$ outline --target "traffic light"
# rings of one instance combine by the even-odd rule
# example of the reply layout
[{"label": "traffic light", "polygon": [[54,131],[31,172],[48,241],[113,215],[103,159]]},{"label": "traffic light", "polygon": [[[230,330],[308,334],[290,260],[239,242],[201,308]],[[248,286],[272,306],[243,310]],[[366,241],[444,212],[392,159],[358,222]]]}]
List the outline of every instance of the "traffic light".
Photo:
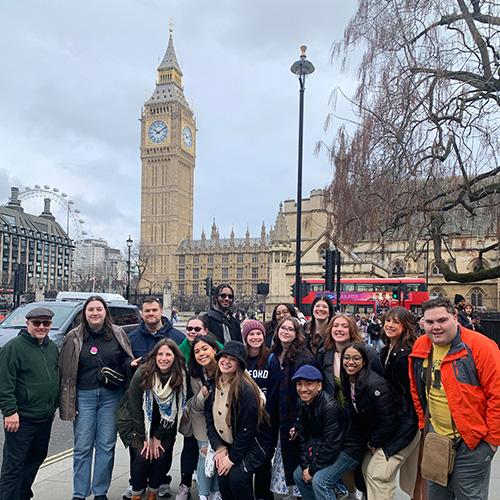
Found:
[{"label": "traffic light", "polygon": [[302,281],[301,284],[301,295],[302,299],[308,295],[310,291],[310,284],[306,281]]},{"label": "traffic light", "polygon": [[206,279],[205,277],[205,289],[206,295],[210,297],[212,294],[213,285],[212,284],[212,279],[211,277],[207,277]]},{"label": "traffic light", "polygon": [[334,291],[335,281],[335,250],[331,250],[327,249],[324,253],[324,262],[323,267],[325,270],[323,276],[325,280],[324,289],[327,291]]},{"label": "traffic light", "polygon": [[392,292],[392,299],[395,300],[400,300],[400,296],[399,285],[397,287],[393,287]]},{"label": "traffic light", "polygon": [[292,297],[295,297],[295,283],[292,283],[290,286],[290,293]]}]

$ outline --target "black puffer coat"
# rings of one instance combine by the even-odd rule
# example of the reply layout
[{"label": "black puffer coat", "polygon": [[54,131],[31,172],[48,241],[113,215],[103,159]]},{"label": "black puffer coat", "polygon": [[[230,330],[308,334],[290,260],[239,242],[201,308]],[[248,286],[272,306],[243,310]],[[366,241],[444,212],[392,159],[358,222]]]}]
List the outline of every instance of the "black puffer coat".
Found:
[{"label": "black puffer coat", "polygon": [[384,377],[392,386],[397,396],[396,402],[397,406],[397,419],[398,427],[396,433],[389,442],[384,446],[384,450],[387,456],[392,456],[410,444],[417,432],[418,428],[418,419],[414,407],[410,390],[410,385],[408,367],[408,356],[411,352],[411,347],[404,348],[400,346],[396,346],[391,353],[386,364],[385,362],[389,348],[385,347],[381,352],[381,360],[385,363],[385,372]]},{"label": "black puffer coat", "polygon": [[346,410],[352,421],[351,432],[355,431],[360,441],[373,448],[384,448],[391,440],[397,429],[397,407],[394,390],[390,384],[382,377],[370,369],[363,368],[358,377],[355,384],[355,407],[352,403],[349,382],[343,380],[343,388],[346,405]]},{"label": "black puffer coat", "polygon": [[304,471],[307,467],[311,475],[335,462],[342,447],[342,441],[345,425],[344,413],[334,397],[322,390],[310,404],[300,402],[298,421],[296,428],[299,440],[300,454],[300,466]]},{"label": "black puffer coat", "polygon": [[220,343],[225,344],[226,340],[225,341],[224,329],[226,328],[232,340],[242,342],[241,327],[239,321],[230,314],[223,314],[223,312],[214,308],[212,308],[202,317],[207,326],[211,334],[215,336]]}]

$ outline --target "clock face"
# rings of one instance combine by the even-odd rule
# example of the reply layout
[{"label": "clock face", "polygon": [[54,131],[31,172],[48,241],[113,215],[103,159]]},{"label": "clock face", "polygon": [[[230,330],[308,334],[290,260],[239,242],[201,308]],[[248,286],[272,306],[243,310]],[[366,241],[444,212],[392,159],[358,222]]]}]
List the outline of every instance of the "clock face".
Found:
[{"label": "clock face", "polygon": [[193,135],[191,129],[187,126],[185,126],[182,131],[182,134],[184,145],[189,148],[192,146],[193,142]]},{"label": "clock face", "polygon": [[160,120],[158,120],[153,122],[150,126],[148,131],[148,135],[151,141],[155,143],[160,143],[164,141],[168,134],[168,128],[166,123]]}]

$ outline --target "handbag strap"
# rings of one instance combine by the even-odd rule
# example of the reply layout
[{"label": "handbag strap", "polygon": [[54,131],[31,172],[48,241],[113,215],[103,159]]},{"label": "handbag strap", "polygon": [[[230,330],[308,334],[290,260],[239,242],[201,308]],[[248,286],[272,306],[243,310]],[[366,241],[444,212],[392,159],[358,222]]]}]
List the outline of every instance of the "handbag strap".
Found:
[{"label": "handbag strap", "polygon": [[[429,396],[431,387],[432,377],[433,350],[433,345],[431,342],[431,349],[428,360],[428,365],[426,369],[426,393],[427,397],[425,414],[424,421],[424,437],[429,432],[430,420],[430,405]],[[454,440],[460,439],[460,435],[456,428],[455,423],[450,411],[451,422],[454,436]]]},{"label": "handbag strap", "polygon": [[428,363],[426,371],[426,394],[427,396],[424,423],[424,437],[428,433],[429,429],[430,421],[429,409],[430,405],[429,397],[431,385],[431,378],[433,358],[433,345],[431,342],[431,348],[430,353],[428,359]]}]

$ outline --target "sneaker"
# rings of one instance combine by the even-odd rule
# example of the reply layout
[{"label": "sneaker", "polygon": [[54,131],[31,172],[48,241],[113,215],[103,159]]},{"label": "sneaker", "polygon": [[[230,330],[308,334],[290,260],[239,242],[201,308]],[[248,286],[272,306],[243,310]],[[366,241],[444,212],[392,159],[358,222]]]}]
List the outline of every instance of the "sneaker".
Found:
[{"label": "sneaker", "polygon": [[165,484],[160,485],[158,491],[158,496],[161,497],[171,497],[171,493],[170,484],[165,483]]},{"label": "sneaker", "polygon": [[131,499],[133,495],[132,494],[132,485],[129,484],[126,490],[123,492],[122,497],[123,500]]},{"label": "sneaker", "polygon": [[191,488],[181,483],[179,486],[179,489],[177,494],[175,500],[186,500],[190,497],[191,493]]},{"label": "sneaker", "polygon": [[217,492],[211,492],[209,498],[209,500],[222,500],[222,495],[221,497],[220,491],[215,491]]},{"label": "sneaker", "polygon": [[95,495],[94,498],[94,500],[108,500],[108,499],[107,495]]}]

